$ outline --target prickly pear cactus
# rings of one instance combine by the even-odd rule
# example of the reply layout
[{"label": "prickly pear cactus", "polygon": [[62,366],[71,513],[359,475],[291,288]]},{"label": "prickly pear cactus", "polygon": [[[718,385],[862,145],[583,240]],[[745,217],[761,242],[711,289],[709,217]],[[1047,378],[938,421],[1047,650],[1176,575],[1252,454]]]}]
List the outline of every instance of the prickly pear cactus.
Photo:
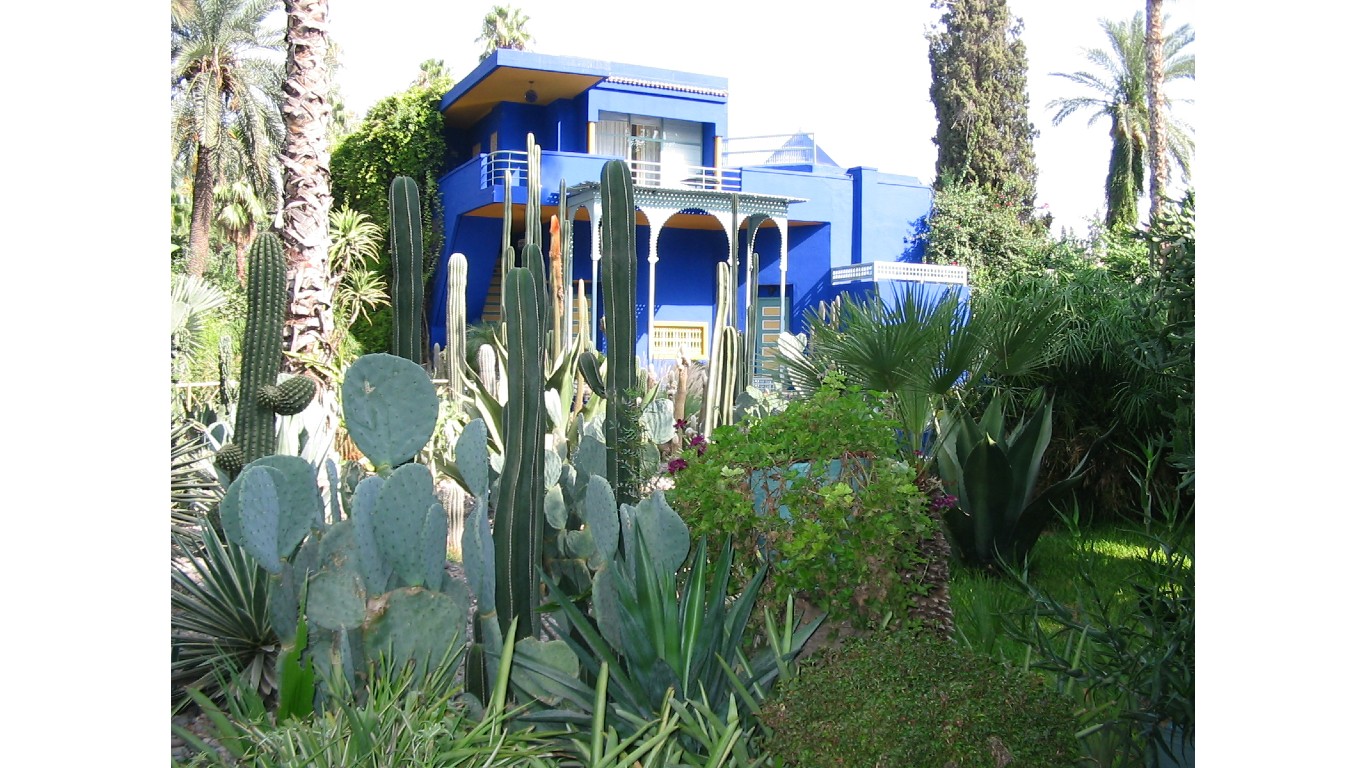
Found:
[{"label": "prickly pear cactus", "polygon": [[424,446],[435,428],[437,400],[430,378],[418,364],[390,354],[365,355],[350,367],[342,386],[343,410],[354,441],[379,473],[360,480],[349,497],[347,518],[325,525],[322,496],[312,466],[296,456],[267,456],[247,464],[226,492],[221,509],[225,533],[260,562],[273,575],[272,621],[283,643],[292,644],[302,595],[303,613],[316,640],[308,648],[316,667],[338,661],[352,686],[363,685],[372,670],[400,670],[411,661],[421,673],[453,670],[439,663],[463,643],[470,595],[446,573],[447,514],[436,497],[430,471],[410,461]]}]

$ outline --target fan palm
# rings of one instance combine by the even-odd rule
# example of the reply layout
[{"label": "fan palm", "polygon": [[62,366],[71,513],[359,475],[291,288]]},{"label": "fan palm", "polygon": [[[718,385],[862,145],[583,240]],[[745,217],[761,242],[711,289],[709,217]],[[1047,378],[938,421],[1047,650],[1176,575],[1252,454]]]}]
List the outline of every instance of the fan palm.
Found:
[{"label": "fan palm", "polygon": [[213,187],[224,175],[225,157],[240,160],[253,187],[268,203],[274,201],[276,158],[284,131],[277,102],[282,70],[273,57],[283,48],[275,34],[264,28],[265,19],[276,7],[274,0],[187,0],[173,7],[171,27],[171,72],[173,159],[193,180],[191,225],[187,273],[201,276],[208,261],[214,213]]},{"label": "fan palm", "polygon": [[496,50],[502,48],[524,50],[534,40],[524,27],[530,19],[520,9],[496,5],[484,16],[482,34],[475,40],[484,44],[484,49],[480,57],[481,61],[492,55]]},{"label": "fan palm", "polygon": [[[1075,112],[1092,110],[1088,126],[1105,116],[1110,119],[1112,147],[1106,182],[1106,228],[1131,227],[1137,224],[1137,200],[1143,191],[1149,130],[1148,80],[1145,44],[1147,26],[1141,11],[1128,22],[1100,20],[1110,49],[1087,48],[1084,55],[1096,70],[1053,74],[1090,89],[1091,95],[1054,99],[1047,106],[1055,111],[1052,121],[1056,126]],[[1164,82],[1195,78],[1195,56],[1182,51],[1195,40],[1190,25],[1181,25],[1163,41]],[[1184,174],[1188,174],[1194,143],[1187,126],[1171,120],[1167,134],[1173,158]]]},{"label": "fan palm", "polygon": [[239,283],[246,286],[246,258],[248,247],[254,239],[261,225],[269,221],[270,213],[265,202],[246,179],[240,178],[234,182],[214,187],[214,198],[219,208],[216,223],[220,232],[233,246],[235,253],[236,272]]}]

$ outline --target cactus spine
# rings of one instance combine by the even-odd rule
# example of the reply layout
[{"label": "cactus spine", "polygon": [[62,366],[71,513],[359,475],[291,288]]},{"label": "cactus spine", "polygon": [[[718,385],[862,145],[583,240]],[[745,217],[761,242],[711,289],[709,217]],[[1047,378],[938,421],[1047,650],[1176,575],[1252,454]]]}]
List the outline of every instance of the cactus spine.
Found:
[{"label": "cactus spine", "polygon": [[301,412],[313,397],[316,386],[312,379],[297,376],[277,384],[283,353],[283,332],[287,298],[285,258],[282,245],[277,236],[268,232],[257,237],[248,251],[248,313],[242,347],[242,363],[239,395],[232,443],[225,445],[214,462],[231,477],[236,477],[244,466],[260,458],[274,453],[276,444],[275,414],[289,415]]},{"label": "cactus spine", "polygon": [[423,331],[422,238],[422,219],[417,184],[411,177],[400,176],[394,179],[390,188],[390,241],[394,272],[392,295],[393,319],[393,354],[421,365],[424,353]]}]

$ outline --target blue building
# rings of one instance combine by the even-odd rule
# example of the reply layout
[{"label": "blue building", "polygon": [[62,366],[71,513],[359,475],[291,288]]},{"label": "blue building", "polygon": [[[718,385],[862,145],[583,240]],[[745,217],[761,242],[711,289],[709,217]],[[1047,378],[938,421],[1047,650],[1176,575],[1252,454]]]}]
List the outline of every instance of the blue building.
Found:
[{"label": "blue building", "polygon": [[[736,278],[736,323],[761,360],[771,354],[780,331],[802,332],[804,311],[843,292],[879,292],[885,299],[910,282],[947,291],[966,287],[966,269],[920,264],[924,245],[915,235],[925,229],[933,191],[915,177],[885,173],[870,167],[841,167],[805,133],[743,138],[729,137],[725,78],[632,65],[503,49],[483,61],[446,94],[440,103],[453,170],[439,181],[447,253],[463,253],[469,262],[468,323],[497,319],[501,295],[499,257],[505,195],[512,195],[515,233],[525,231],[529,133],[541,149],[543,242],[549,242],[550,217],[560,206],[560,179],[565,181],[569,223],[561,232],[573,255],[572,276],[599,309],[584,327],[599,346],[596,318],[601,316],[598,263],[599,181],[602,164],[615,157],[628,161],[634,175],[639,266],[637,355],[645,362],[707,357],[713,333],[717,263],[730,262]],[[430,320],[432,342],[445,345],[445,261],[440,262],[433,285]]]}]

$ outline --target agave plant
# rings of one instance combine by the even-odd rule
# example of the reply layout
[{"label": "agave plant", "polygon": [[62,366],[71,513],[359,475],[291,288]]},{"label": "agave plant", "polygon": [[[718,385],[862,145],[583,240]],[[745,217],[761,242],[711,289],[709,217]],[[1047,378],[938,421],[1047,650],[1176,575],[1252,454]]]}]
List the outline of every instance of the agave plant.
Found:
[{"label": "agave plant", "polygon": [[965,562],[978,567],[1020,566],[1054,514],[1053,502],[1079,482],[1089,460],[1089,451],[1064,479],[1036,494],[1042,459],[1052,435],[1052,400],[1047,401],[1013,431],[1005,431],[1003,400],[998,398],[989,403],[979,422],[960,412],[946,416],[934,457],[945,492],[957,498],[957,505],[944,510],[943,516],[956,555]]},{"label": "agave plant", "polygon": [[243,548],[219,536],[211,525],[202,525],[194,537],[176,536],[181,552],[193,553],[186,562],[172,560],[171,632],[173,700],[181,701],[189,689],[197,689],[210,699],[221,700],[230,688],[235,686],[254,690],[265,697],[276,689],[276,660],[279,651],[278,638],[271,626],[268,607],[270,592],[268,574]]},{"label": "agave plant", "polygon": [[190,535],[199,525],[203,517],[213,509],[222,495],[222,488],[208,462],[213,454],[204,438],[205,426],[193,421],[173,421],[171,427],[171,534]]},{"label": "agave plant", "polygon": [[[643,537],[632,550],[633,567],[613,561],[599,577],[605,583],[594,585],[594,619],[590,619],[549,577],[544,580],[553,600],[573,629],[561,635],[586,671],[601,670],[591,684],[603,686],[602,674],[609,675],[605,684],[615,706],[610,721],[616,729],[629,733],[653,718],[671,701],[692,706],[697,713],[712,713],[711,707],[738,706],[738,723],[752,727],[757,721],[753,718],[776,681],[792,674],[792,660],[823,621],[823,615],[795,628],[790,602],[785,628],[780,632],[767,614],[768,647],[751,659],[746,653],[745,631],[766,572],[762,570],[736,597],[730,590],[732,547],[728,539],[717,562],[709,562],[705,538],[695,544],[692,562],[676,576],[652,561]],[[539,670],[564,689],[574,691],[573,701],[591,701],[594,693],[582,681],[545,668]],[[585,725],[587,715],[563,719]],[[555,719],[561,712],[537,719]]]}]

